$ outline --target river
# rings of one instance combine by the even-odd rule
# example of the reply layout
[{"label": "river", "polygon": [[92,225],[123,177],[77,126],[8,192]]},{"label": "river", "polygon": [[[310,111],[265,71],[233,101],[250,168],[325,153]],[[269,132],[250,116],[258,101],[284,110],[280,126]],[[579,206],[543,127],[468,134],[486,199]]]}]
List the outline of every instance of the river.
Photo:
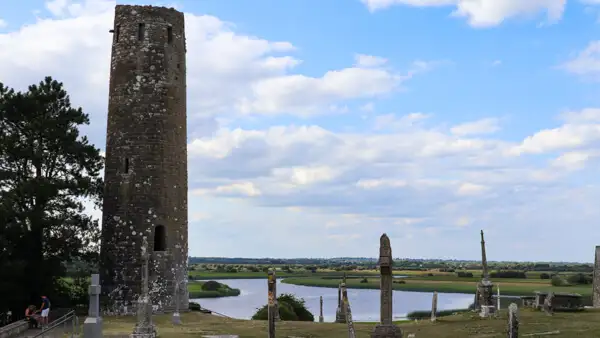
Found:
[{"label": "river", "polygon": [[[202,307],[221,313],[230,317],[241,319],[250,319],[257,309],[267,303],[267,284],[265,279],[229,279],[217,281],[228,285],[233,288],[240,289],[241,294],[236,297],[193,299],[189,300],[200,303]],[[290,293],[305,300],[308,309],[318,321],[319,311],[319,297],[323,295],[323,313],[325,322],[334,322],[337,303],[337,288],[312,287],[295,285],[277,282],[277,294]],[[379,290],[357,289],[348,289],[348,295],[354,321],[379,322],[379,314],[380,294]],[[394,320],[406,318],[407,313],[418,310],[431,310],[432,292],[417,292],[393,291],[393,304]],[[438,311],[452,309],[465,309],[473,302],[474,294],[438,293]]]}]

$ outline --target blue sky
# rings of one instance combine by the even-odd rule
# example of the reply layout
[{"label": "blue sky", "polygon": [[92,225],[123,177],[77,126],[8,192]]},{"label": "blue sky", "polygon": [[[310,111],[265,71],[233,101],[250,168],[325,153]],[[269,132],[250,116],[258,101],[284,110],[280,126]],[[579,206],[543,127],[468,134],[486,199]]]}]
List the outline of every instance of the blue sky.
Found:
[{"label": "blue sky", "polygon": [[[592,261],[594,245],[600,244],[599,178],[600,101],[598,81],[600,73],[600,0],[375,0],[289,1],[182,0],[173,2],[131,1],[127,4],[173,5],[186,13],[188,84],[189,235],[191,256],[302,257],[376,256],[379,235],[389,233],[396,257],[478,259],[480,229],[486,230],[489,260],[537,260]],[[65,84],[74,102],[90,114],[93,123],[85,130],[99,147],[104,149],[112,18],[116,1],[108,0],[0,2],[0,81],[19,90],[49,74]]]}]

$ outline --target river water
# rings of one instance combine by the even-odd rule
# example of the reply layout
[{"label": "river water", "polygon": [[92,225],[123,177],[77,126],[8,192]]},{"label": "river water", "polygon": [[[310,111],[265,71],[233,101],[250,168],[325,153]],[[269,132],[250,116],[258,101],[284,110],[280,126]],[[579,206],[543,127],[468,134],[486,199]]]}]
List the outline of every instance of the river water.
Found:
[{"label": "river water", "polygon": [[[240,289],[241,294],[236,297],[193,299],[189,300],[200,303],[202,307],[237,319],[250,319],[257,309],[267,303],[267,286],[266,279],[229,279],[217,281],[228,285],[233,288]],[[323,314],[325,322],[334,322],[337,303],[337,288],[329,288],[302,286],[277,282],[277,294],[290,293],[305,300],[308,309],[318,321],[319,311],[319,297],[323,295]],[[348,289],[348,295],[354,321],[378,322],[379,318],[380,290]],[[431,310],[432,292],[408,292],[394,290],[393,295],[393,305],[394,319],[404,319],[409,312],[420,310]],[[461,309],[467,308],[473,301],[474,294],[438,293],[438,310]]]}]

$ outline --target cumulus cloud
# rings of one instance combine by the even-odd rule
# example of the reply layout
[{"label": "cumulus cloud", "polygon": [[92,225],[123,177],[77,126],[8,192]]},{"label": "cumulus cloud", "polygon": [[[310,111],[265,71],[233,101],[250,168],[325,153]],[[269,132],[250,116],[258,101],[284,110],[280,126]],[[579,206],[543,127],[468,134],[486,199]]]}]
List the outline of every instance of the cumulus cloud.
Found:
[{"label": "cumulus cloud", "polygon": [[600,73],[600,41],[592,41],[581,51],[576,54],[572,59],[564,63],[561,67],[568,72],[580,76],[588,77],[597,80]]},{"label": "cumulus cloud", "polygon": [[[547,244],[535,250],[539,258],[550,258],[562,239],[570,236],[563,224],[576,222],[587,223],[600,216],[594,201],[600,197],[597,185],[573,186],[568,180],[571,174],[589,175],[597,164],[597,144],[600,133],[600,109],[592,108],[560,114],[556,127],[535,131],[520,140],[501,140],[497,118],[482,118],[457,125],[444,124],[444,113],[387,111],[386,115],[373,112],[384,107],[379,98],[397,94],[414,76],[435,69],[439,62],[416,60],[403,69],[392,68],[384,56],[356,55],[354,63],[319,73],[303,74],[297,66],[306,61],[298,59],[294,41],[274,41],[239,33],[235,25],[213,16],[186,13],[188,56],[188,124],[190,251],[191,255],[286,256],[312,256],[375,255],[379,234],[388,232],[399,256],[437,256],[472,257],[478,250],[478,229],[485,228],[490,240],[489,254],[509,258],[504,246],[512,237],[533,238]],[[106,0],[68,1],[55,0],[47,3],[47,11],[33,23],[0,35],[0,76],[7,85],[22,89],[49,74],[64,82],[75,103],[91,114],[92,124],[86,131],[96,145],[104,145],[112,19],[115,2]],[[496,24],[509,17],[546,10],[558,14],[560,2],[522,1],[447,1],[405,2],[407,5],[453,5],[474,24]],[[350,130],[314,117],[334,112],[360,118],[362,125]],[[401,1],[370,1],[375,10]],[[305,119],[279,118],[282,114],[295,115]]]},{"label": "cumulus cloud", "polygon": [[517,0],[361,0],[367,7],[372,12],[399,5],[419,7],[442,7],[451,6],[455,8],[451,15],[466,18],[472,27],[486,27],[499,25],[507,19],[520,16],[531,16],[541,12],[546,12],[548,20],[552,22],[558,20],[562,17],[566,4],[566,0],[531,0],[527,1]]}]

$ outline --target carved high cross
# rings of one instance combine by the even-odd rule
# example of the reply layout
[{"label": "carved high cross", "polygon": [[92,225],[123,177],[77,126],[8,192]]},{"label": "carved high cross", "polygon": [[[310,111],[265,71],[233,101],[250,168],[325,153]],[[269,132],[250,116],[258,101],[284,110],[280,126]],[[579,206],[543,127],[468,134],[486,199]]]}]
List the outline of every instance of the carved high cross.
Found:
[{"label": "carved high cross", "polygon": [[481,230],[481,246],[482,262],[483,274],[483,278],[484,280],[488,280],[489,278],[487,262],[485,245],[484,236],[483,230]]}]

